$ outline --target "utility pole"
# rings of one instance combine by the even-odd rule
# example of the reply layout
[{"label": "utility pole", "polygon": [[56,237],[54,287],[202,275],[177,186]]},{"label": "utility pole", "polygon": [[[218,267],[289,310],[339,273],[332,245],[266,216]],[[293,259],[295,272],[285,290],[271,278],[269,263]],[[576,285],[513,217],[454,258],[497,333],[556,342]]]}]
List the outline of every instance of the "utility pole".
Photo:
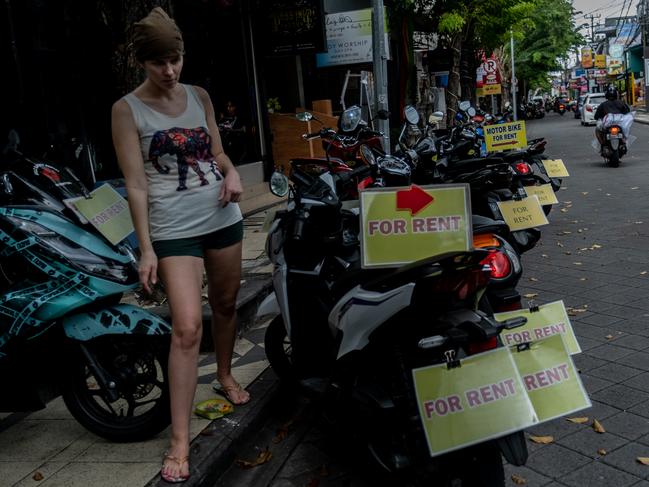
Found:
[{"label": "utility pole", "polygon": [[[593,48],[595,44],[594,31],[594,23],[595,19],[601,18],[601,14],[593,15],[595,14],[589,14],[591,15],[586,14],[583,18],[590,19],[591,29],[590,43],[591,51],[591,57],[594,59],[595,54]],[[588,92],[592,91],[591,90],[590,82],[590,78],[588,75],[588,68],[584,68],[586,69],[586,75]]]},{"label": "utility pole", "polygon": [[512,93],[513,113],[514,121],[517,121],[517,111],[518,109],[517,104],[517,100],[516,89],[517,91],[515,72],[515,63],[513,29],[510,29],[511,58],[511,66],[512,70],[511,79]]},{"label": "utility pole", "polygon": [[[387,59],[385,53],[384,16],[384,7],[383,0],[373,0],[373,63],[376,101],[376,114],[380,110],[388,111],[388,98]],[[378,123],[379,131],[383,133],[383,145],[384,151],[389,155],[391,151],[390,144],[389,120],[385,120],[379,119]]]}]

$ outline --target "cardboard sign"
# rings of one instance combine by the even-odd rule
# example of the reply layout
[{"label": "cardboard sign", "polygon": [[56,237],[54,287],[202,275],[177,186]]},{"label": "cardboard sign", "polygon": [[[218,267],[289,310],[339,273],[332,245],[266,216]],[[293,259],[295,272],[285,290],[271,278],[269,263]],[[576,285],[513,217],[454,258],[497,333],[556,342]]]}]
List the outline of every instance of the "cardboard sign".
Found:
[{"label": "cardboard sign", "polygon": [[591,402],[578,374],[574,364],[565,346],[565,342],[560,335],[555,335],[532,344],[528,350],[518,351],[512,350],[514,359],[529,397],[540,422],[547,421],[590,407]]},{"label": "cardboard sign", "polygon": [[524,188],[528,196],[537,196],[541,205],[558,204],[559,202],[553,189],[550,183],[545,185],[533,186],[528,186]]},{"label": "cardboard sign", "polygon": [[528,147],[526,135],[526,126],[524,121],[519,121],[507,123],[484,126],[485,139],[488,152],[494,152],[519,148],[524,149]]},{"label": "cardboard sign", "polygon": [[114,245],[121,241],[134,231],[133,225],[127,202],[112,186],[105,184],[90,192],[91,198],[86,199],[84,197],[66,200],[104,236]]},{"label": "cardboard sign", "polygon": [[547,173],[550,178],[556,178],[569,177],[569,174],[565,165],[562,159],[558,159],[554,160],[546,159],[548,160],[543,160],[543,164]]},{"label": "cardboard sign", "polygon": [[557,301],[539,306],[538,311],[533,312],[528,309],[495,314],[494,318],[499,321],[504,321],[511,318],[523,316],[527,318],[527,322],[524,326],[511,330],[504,330],[500,336],[503,343],[507,346],[533,342],[558,334],[562,335],[569,353],[574,354],[580,353],[581,349],[574,333],[563,301]]},{"label": "cardboard sign", "polygon": [[497,203],[499,209],[511,231],[521,230],[535,227],[545,225],[549,223],[544,213],[537,196],[533,195],[519,200],[502,201]]},{"label": "cardboard sign", "polygon": [[431,456],[435,456],[524,429],[535,424],[538,420],[520,377],[509,348],[505,347],[462,359],[461,366],[449,370],[445,364],[431,366],[413,370],[413,375],[418,405]]},{"label": "cardboard sign", "polygon": [[439,185],[422,187],[373,189],[360,192],[360,208],[362,267],[366,268],[398,266],[444,253],[456,251],[468,251],[472,246],[472,225],[469,186],[465,184]]}]

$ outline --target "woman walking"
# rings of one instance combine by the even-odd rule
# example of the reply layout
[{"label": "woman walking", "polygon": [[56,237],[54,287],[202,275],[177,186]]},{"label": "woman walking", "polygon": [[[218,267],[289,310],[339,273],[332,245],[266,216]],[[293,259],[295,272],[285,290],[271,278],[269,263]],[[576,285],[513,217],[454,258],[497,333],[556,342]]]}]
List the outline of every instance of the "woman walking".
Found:
[{"label": "woman walking", "polygon": [[210,97],[202,88],[181,84],[179,80],[183,65],[184,46],[181,31],[159,6],[134,26],[133,46],[136,58],[145,71],[146,80],[132,92],[115,103],[112,112],[113,141],[120,167],[125,177],[130,209],[141,250],[139,273],[141,284],[149,293],[160,275],[168,297],[173,328],[169,358],[169,377],[172,427],[170,447],[163,460],[161,475],[168,482],[184,482],[189,476],[189,425],[197,379],[197,363],[202,332],[201,293],[203,270],[207,273],[217,367],[216,377],[225,396],[235,405],[247,403],[250,397],[231,375],[231,361],[236,331],[235,304],[240,282],[243,223],[238,204],[242,191],[239,175],[223,150]]}]

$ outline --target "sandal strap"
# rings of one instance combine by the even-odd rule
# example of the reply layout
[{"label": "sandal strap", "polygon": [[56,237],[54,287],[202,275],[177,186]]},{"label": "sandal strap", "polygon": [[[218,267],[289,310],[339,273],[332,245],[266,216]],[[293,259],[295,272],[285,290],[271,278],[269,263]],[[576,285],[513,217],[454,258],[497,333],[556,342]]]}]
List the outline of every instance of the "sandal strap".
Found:
[{"label": "sandal strap", "polygon": [[181,468],[184,463],[188,463],[189,456],[186,456],[182,458],[179,458],[165,453],[163,462],[164,464],[164,460],[170,460],[174,462]]}]

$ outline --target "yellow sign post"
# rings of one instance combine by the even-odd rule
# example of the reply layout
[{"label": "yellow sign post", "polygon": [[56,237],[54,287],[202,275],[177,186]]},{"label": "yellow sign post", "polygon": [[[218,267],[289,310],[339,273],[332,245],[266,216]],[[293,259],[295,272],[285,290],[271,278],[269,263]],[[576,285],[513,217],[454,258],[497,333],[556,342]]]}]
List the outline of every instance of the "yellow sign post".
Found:
[{"label": "yellow sign post", "polygon": [[526,186],[525,190],[528,196],[537,196],[541,205],[550,205],[559,203],[558,199],[551,185],[552,184],[543,184],[545,185],[533,186]]},{"label": "yellow sign post", "polygon": [[547,159],[542,161],[546,171],[549,177],[554,178],[558,178],[569,177],[568,171],[562,159],[550,160],[552,159]]},{"label": "yellow sign post", "polygon": [[134,231],[134,229],[127,202],[112,186],[105,184],[90,192],[90,198],[84,198],[84,197],[68,200],[80,214],[84,217],[103,235],[114,245],[118,243]]},{"label": "yellow sign post", "polygon": [[537,341],[553,335],[561,334],[570,354],[580,353],[581,349],[574,333],[563,301],[556,301],[538,307],[538,310],[532,311],[528,309],[495,314],[494,318],[499,321],[503,321],[516,317],[527,317],[527,324],[512,330],[504,330],[500,336],[505,345],[515,345]]},{"label": "yellow sign post", "polygon": [[522,149],[527,148],[526,126],[524,121],[518,121],[502,124],[488,125],[484,127],[485,140],[488,152],[493,152],[520,148]]},{"label": "yellow sign post", "polygon": [[520,230],[545,225],[549,223],[537,196],[533,195],[519,200],[502,201],[497,203],[500,211],[505,221],[512,231]]},{"label": "yellow sign post", "polygon": [[446,364],[435,365],[413,370],[415,388],[420,415],[426,435],[431,456],[435,456],[523,429],[533,425],[538,421],[508,347],[494,350],[462,359],[460,367],[448,369]]},{"label": "yellow sign post", "polygon": [[501,84],[485,84],[482,89],[483,96],[492,95],[500,95],[502,91],[501,86]]},{"label": "yellow sign post", "polygon": [[523,381],[525,388],[540,422],[548,421],[590,407],[591,403],[564,342],[561,335],[556,335],[533,343],[527,350],[516,351],[512,349],[515,362]]},{"label": "yellow sign post", "polygon": [[469,186],[465,184],[439,185],[420,187],[416,186],[401,188],[373,189],[361,192],[360,201],[361,244],[362,266],[366,268],[398,266],[448,252],[470,250],[472,246],[472,230]]}]

